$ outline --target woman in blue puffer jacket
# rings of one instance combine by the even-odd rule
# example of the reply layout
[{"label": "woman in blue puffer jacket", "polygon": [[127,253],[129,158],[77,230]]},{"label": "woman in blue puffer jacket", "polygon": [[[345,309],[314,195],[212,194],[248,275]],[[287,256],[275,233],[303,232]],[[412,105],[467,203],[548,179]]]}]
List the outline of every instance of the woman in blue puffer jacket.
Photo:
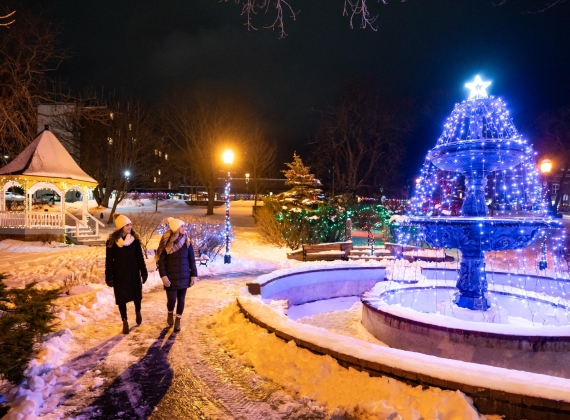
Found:
[{"label": "woman in blue puffer jacket", "polygon": [[[187,234],[185,230],[186,226],[184,222],[178,219],[168,217],[168,223],[170,229],[164,233],[160,241],[155,258],[157,261],[158,268],[167,296],[167,305],[168,313],[167,322],[169,326],[174,325],[174,332],[180,331],[180,324],[182,315],[184,310],[186,291],[190,287],[197,281],[197,271],[194,251]],[[176,317],[174,320],[174,311],[176,305]]]}]

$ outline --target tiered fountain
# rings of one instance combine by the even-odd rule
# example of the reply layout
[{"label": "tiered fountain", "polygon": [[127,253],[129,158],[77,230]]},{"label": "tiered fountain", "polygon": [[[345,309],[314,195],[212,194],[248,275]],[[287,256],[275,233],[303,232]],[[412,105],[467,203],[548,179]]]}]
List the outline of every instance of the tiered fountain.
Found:
[{"label": "tiered fountain", "polygon": [[[503,100],[486,95],[487,83],[476,77],[475,82],[467,84],[472,90],[470,98],[457,105],[445,125],[444,132],[433,149],[429,151],[426,165],[437,170],[447,171],[465,179],[466,196],[458,216],[448,215],[451,211],[430,212],[426,215],[412,215],[408,220],[409,225],[417,226],[427,244],[437,248],[456,248],[462,253],[458,270],[441,270],[439,275],[416,282],[379,284],[374,290],[363,295],[363,324],[376,337],[394,347],[463,360],[562,376],[570,378],[570,324],[564,286],[559,280],[526,276],[529,285],[538,281],[549,282],[550,297],[517,286],[513,281],[515,273],[493,273],[493,290],[489,290],[484,253],[491,251],[521,250],[533,244],[547,230],[561,225],[540,214],[540,186],[534,166],[532,149],[514,128]],[[528,173],[517,186],[518,201],[509,207],[511,214],[489,217],[487,179],[525,165]],[[426,191],[436,188],[425,174],[414,202],[422,209],[431,198]],[[521,326],[521,318],[531,318],[525,326]],[[439,209],[444,208],[444,203],[439,202]]]}]

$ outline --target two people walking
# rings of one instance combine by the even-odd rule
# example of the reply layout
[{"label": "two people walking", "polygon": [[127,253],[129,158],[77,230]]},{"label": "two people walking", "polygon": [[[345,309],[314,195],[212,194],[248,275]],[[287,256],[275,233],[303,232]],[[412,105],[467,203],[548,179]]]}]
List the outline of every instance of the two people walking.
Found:
[{"label": "two people walking", "polygon": [[[106,251],[106,284],[114,289],[115,297],[123,323],[123,333],[128,335],[129,331],[126,303],[134,302],[137,326],[142,323],[141,305],[142,297],[142,285],[146,282],[148,275],[138,235],[133,231],[131,221],[124,215],[115,214],[116,231],[108,237]],[[158,270],[166,292],[168,313],[167,320],[168,326],[174,326],[174,332],[180,331],[182,315],[184,311],[186,291],[197,281],[197,271],[194,250],[185,230],[186,226],[183,221],[169,217],[168,222],[169,228],[162,236],[155,256]],[[176,308],[176,316],[173,315]]]}]

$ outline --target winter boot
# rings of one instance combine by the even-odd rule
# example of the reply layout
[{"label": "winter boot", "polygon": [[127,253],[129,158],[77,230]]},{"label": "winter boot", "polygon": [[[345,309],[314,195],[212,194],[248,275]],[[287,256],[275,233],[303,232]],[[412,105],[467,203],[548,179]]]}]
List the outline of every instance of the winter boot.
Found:
[{"label": "winter boot", "polygon": [[168,312],[167,320],[167,324],[170,326],[172,326],[174,323],[174,319],[173,312]]},{"label": "winter boot", "polygon": [[129,334],[129,325],[127,319],[123,320],[123,328],[122,333],[125,334]]},{"label": "winter boot", "polygon": [[174,327],[174,332],[179,332],[181,328],[180,325],[181,317],[177,316],[175,320]]},{"label": "winter boot", "polygon": [[142,317],[141,312],[136,312],[136,324],[139,325],[142,323]]}]

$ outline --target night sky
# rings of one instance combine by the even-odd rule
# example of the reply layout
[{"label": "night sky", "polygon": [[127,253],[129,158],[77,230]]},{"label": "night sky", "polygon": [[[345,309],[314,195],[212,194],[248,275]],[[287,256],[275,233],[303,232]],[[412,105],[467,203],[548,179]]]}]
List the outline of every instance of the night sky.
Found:
[{"label": "night sky", "polygon": [[[387,100],[411,98],[418,108],[416,130],[408,141],[408,160],[403,179],[417,173],[425,154],[435,143],[444,121],[455,103],[468,97],[464,84],[478,74],[493,82],[488,93],[505,98],[518,129],[531,138],[533,119],[542,111],[570,104],[570,1],[539,14],[524,13],[535,1],[513,0],[501,7],[493,7],[493,0],[409,0],[404,3],[394,0],[387,5],[370,2],[378,16],[376,23],[378,31],[350,29],[348,18],[342,16],[343,0],[289,0],[300,13],[296,22],[287,21],[288,37],[281,39],[271,30],[247,31],[238,6],[231,0],[227,3],[210,0],[63,0],[52,2],[28,0],[21,4],[43,11],[45,18],[59,25],[62,45],[71,52],[71,57],[58,72],[59,77],[74,86],[103,86],[106,92],[121,90],[135,93],[150,102],[162,100],[177,91],[198,86],[230,92],[255,108],[269,137],[280,143],[281,161],[290,160],[293,150],[304,152],[319,123],[320,111],[332,104],[348,76],[372,76]],[[433,102],[434,91],[443,99],[428,118],[421,114],[424,104]]]}]

